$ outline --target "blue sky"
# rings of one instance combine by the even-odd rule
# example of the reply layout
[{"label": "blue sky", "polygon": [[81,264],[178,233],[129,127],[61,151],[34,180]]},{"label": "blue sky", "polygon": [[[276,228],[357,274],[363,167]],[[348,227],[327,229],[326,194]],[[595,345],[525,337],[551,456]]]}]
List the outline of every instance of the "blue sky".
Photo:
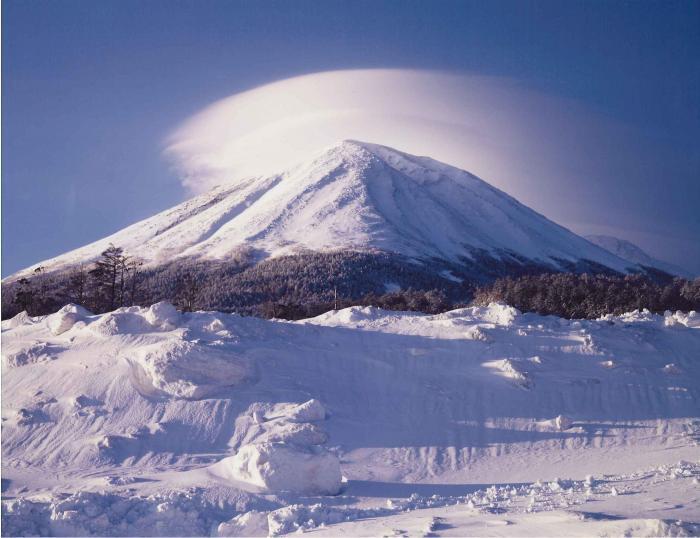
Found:
[{"label": "blue sky", "polygon": [[[633,152],[623,153],[630,166],[604,180],[610,191],[596,187],[588,221],[602,221],[656,254],[700,272],[700,68],[700,2],[684,2],[505,2],[317,1],[313,2],[215,1],[3,1],[2,8],[2,275],[12,272],[104,236],[180,201],[187,196],[172,165],[163,157],[164,139],[185,119],[218,99],[271,82],[306,73],[351,68],[416,68],[505,77],[549,96],[570,99],[620,124],[645,140],[643,158],[636,164]],[[608,154],[584,156],[590,160],[620,159],[612,146]],[[619,207],[619,214],[593,209]],[[558,216],[535,204],[544,214]]]}]

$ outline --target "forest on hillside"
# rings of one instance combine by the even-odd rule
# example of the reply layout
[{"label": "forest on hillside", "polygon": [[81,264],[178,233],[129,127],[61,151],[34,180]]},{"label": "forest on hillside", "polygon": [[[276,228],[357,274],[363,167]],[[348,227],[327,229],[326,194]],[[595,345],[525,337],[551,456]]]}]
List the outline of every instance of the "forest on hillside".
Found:
[{"label": "forest on hillside", "polygon": [[24,310],[31,315],[48,314],[69,303],[79,304],[96,313],[106,312],[120,307],[136,305],[146,306],[166,299],[184,311],[213,310],[272,318],[300,319],[317,315],[330,310],[356,305],[381,307],[385,309],[437,313],[471,304],[480,305],[496,301],[505,302],[523,311],[557,315],[568,318],[591,318],[645,308],[655,312],[670,310],[700,310],[700,279],[691,281],[653,272],[646,275],[621,275],[606,273],[564,273],[542,272],[541,268],[529,267],[521,273],[484,282],[472,279],[469,272],[437,260],[420,263],[392,253],[347,251],[327,253],[310,252],[264,260],[257,263],[246,250],[226,261],[181,259],[159,267],[147,268],[113,244],[92,264],[75,266],[69,270],[49,272],[40,266],[30,275],[2,286],[2,316],[4,320]]}]

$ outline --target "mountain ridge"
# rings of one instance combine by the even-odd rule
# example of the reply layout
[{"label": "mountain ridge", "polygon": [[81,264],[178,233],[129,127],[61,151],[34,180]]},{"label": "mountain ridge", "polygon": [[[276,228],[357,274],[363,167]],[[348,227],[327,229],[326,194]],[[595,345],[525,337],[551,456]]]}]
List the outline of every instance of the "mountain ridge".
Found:
[{"label": "mountain ridge", "polygon": [[691,272],[685,269],[675,265],[653,257],[637,245],[627,240],[608,235],[601,235],[595,234],[583,236],[588,240],[593,243],[632,263],[658,269],[672,275],[676,275],[686,277],[692,277]]}]

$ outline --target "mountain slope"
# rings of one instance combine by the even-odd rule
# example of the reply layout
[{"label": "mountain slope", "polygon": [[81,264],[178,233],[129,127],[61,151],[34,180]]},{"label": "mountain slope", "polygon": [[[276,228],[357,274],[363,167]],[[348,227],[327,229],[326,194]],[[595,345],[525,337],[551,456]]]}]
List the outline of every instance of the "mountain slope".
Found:
[{"label": "mountain slope", "polygon": [[670,274],[686,277],[690,276],[689,272],[677,266],[652,257],[639,247],[629,241],[612,236],[606,235],[588,235],[584,237],[589,241],[605,249],[619,257],[636,265],[641,265],[658,269]]},{"label": "mountain slope", "polygon": [[621,272],[635,270],[633,265],[534,212],[511,197],[469,173],[425,157],[415,157],[383,146],[353,141],[345,141],[325,151],[312,161],[271,177],[252,178],[221,186],[101,240],[42,263],[51,269],[94,260],[111,242],[150,265],[157,265],[181,257],[227,260],[242,248],[253,249],[262,257],[273,257],[309,249],[317,251],[348,249],[386,251],[418,259],[438,258],[452,262],[478,262],[483,256],[518,264],[533,264],[555,270],[568,270],[582,260]]}]

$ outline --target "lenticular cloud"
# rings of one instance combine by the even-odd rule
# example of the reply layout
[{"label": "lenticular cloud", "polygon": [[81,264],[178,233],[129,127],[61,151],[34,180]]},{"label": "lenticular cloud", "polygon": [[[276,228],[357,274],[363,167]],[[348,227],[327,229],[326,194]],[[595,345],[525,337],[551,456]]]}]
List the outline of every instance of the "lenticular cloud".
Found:
[{"label": "lenticular cloud", "polygon": [[567,125],[576,124],[577,136],[581,136],[582,116],[572,104],[524,89],[505,79],[459,75],[432,71],[375,69],[325,72],[290,78],[234,95],[214,103],[186,121],[167,140],[167,152],[182,173],[184,185],[193,192],[200,192],[215,185],[247,176],[277,172],[343,139],[355,139],[384,144],[412,153],[423,154],[460,166],[507,188],[510,179],[516,179],[511,171],[517,161],[517,180],[522,181],[528,170],[538,173],[553,165],[557,157],[542,158],[546,145],[555,143],[559,147],[575,134]]},{"label": "lenticular cloud", "polygon": [[648,229],[643,203],[627,195],[624,208],[611,194],[623,192],[633,183],[639,192],[656,183],[669,162],[683,162],[683,155],[659,161],[654,141],[571,100],[540,93],[508,79],[422,70],[388,69],[366,69],[316,73],[274,82],[215,102],[187,120],[166,139],[166,154],[175,164],[188,191],[197,194],[219,184],[233,182],[249,176],[269,175],[286,170],[346,138],[385,145],[413,154],[426,155],[461,168],[475,174],[552,219],[583,233],[618,234],[651,247],[654,243],[633,230]]}]

